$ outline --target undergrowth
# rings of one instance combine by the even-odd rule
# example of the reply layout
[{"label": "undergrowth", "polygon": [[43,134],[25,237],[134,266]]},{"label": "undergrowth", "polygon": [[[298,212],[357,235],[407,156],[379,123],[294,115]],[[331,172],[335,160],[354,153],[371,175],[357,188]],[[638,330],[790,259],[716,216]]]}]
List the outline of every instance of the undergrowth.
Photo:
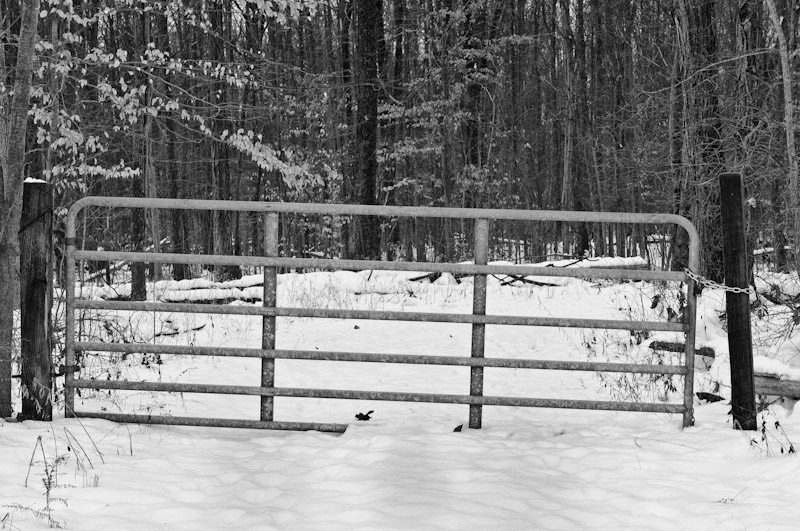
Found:
[{"label": "undergrowth", "polygon": [[[653,332],[633,327],[629,330],[592,330],[584,333],[582,342],[590,360],[617,363],[672,366],[682,364],[683,353],[648,348],[651,342],[656,338]],[[612,311],[632,321],[676,321],[681,320],[686,302],[683,290],[662,284],[631,283],[627,284],[606,284],[604,288],[617,290],[612,298],[613,304]],[[683,377],[672,374],[654,374],[597,372],[596,377],[614,400],[629,402],[668,402],[671,398],[682,395],[683,390]],[[662,338],[672,341],[683,341],[682,337],[678,339],[664,334]]]},{"label": "undergrowth", "polygon": [[[227,336],[232,332],[226,327],[214,327],[217,317],[180,314],[176,315],[163,313],[90,310],[84,310],[78,317],[76,325],[76,335],[79,341],[131,344],[147,344],[162,343],[192,345],[199,341],[199,335],[216,337],[218,344],[233,339]],[[159,381],[166,377],[163,371],[166,355],[155,353],[129,353],[107,351],[103,352],[76,352],[76,364],[81,368],[81,378],[92,380],[131,381],[142,380]],[[75,399],[89,399],[106,404],[99,407],[103,411],[114,410],[123,411],[126,402],[131,399],[131,394],[112,390],[77,389]],[[135,393],[140,404],[137,409],[157,410],[163,408],[163,393]],[[59,401],[63,400],[63,379],[58,390]],[[194,369],[190,367],[182,372],[189,372]],[[170,358],[186,357],[171,355]]]}]

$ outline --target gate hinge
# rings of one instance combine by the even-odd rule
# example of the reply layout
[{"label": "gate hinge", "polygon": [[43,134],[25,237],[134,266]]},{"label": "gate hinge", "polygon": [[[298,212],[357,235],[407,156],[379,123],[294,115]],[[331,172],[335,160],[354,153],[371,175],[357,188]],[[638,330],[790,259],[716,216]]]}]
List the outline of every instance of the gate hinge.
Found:
[{"label": "gate hinge", "polygon": [[70,373],[75,373],[80,372],[81,368],[79,365],[70,365],[68,366],[63,364],[59,366],[58,372],[51,375],[54,377],[58,377],[63,376]]}]

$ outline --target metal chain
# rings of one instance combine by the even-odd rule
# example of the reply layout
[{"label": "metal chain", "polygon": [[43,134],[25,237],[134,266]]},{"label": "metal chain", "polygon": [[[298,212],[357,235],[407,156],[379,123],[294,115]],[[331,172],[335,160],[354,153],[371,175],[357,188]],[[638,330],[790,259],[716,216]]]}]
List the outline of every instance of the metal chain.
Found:
[{"label": "metal chain", "polygon": [[720,289],[727,292],[736,293],[753,294],[754,292],[753,288],[749,286],[745,288],[727,286],[701,276],[691,271],[685,267],[684,271],[686,275],[702,286],[712,289]]}]

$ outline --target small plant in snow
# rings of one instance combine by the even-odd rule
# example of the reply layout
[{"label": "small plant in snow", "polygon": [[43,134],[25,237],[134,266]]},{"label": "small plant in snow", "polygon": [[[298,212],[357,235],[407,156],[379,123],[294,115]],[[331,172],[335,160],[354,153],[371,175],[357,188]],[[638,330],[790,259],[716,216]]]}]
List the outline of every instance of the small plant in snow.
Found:
[{"label": "small plant in snow", "polygon": [[[15,507],[30,512],[39,518],[46,521],[50,528],[63,528],[65,523],[52,518],[53,504],[58,503],[67,504],[65,499],[53,497],[53,490],[58,486],[59,470],[59,466],[66,463],[68,457],[64,455],[57,455],[53,458],[47,458],[42,441],[42,435],[38,436],[29,464],[28,475],[25,480],[25,487],[27,487],[31,471],[34,465],[42,465],[41,479],[44,489],[45,505],[43,509],[25,508],[21,506]],[[42,460],[36,462],[37,450],[41,451]]]},{"label": "small plant in snow", "polygon": [[[30,514],[37,518],[46,522],[50,528],[64,528],[66,523],[53,517],[56,504],[67,505],[67,501],[54,495],[55,489],[66,487],[60,480],[65,474],[65,468],[72,458],[75,462],[75,478],[82,477],[82,487],[97,487],[99,483],[99,475],[93,472],[94,464],[86,449],[76,436],[64,427],[64,439],[60,439],[53,432],[54,457],[48,457],[41,434],[37,438],[31,456],[24,486],[28,487],[33,475],[40,477],[44,492],[44,507],[26,506],[19,503],[0,505],[4,509],[11,510],[0,517],[0,529],[20,529],[13,525],[13,513],[18,512]],[[102,454],[90,436],[91,445],[100,460],[104,462]],[[59,453],[59,441],[66,445],[66,453]]]},{"label": "small plant in snow", "polygon": [[[6,512],[0,519],[0,530],[5,530],[7,529],[11,531],[19,531],[19,528],[13,525],[13,514],[10,512]],[[3,507],[10,508],[14,508],[7,505]]]},{"label": "small plant in snow", "polygon": [[780,422],[769,404],[759,412],[759,428],[754,437],[749,435],[753,432],[742,431],[747,434],[749,447],[754,453],[768,457],[772,457],[780,454],[785,455],[795,454],[796,450]]},{"label": "small plant in snow", "polygon": [[747,488],[748,487],[746,487],[741,490],[735,495],[730,497],[724,497],[718,500],[717,499],[717,503],[730,504],[735,503],[737,497],[743,493]]},{"label": "small plant in snow", "polygon": [[284,285],[289,288],[289,300],[296,301],[297,306],[304,308],[318,309],[322,308],[343,309],[354,309],[356,302],[355,295],[344,288],[331,277],[321,286],[313,284],[310,276],[302,275],[289,275]]}]

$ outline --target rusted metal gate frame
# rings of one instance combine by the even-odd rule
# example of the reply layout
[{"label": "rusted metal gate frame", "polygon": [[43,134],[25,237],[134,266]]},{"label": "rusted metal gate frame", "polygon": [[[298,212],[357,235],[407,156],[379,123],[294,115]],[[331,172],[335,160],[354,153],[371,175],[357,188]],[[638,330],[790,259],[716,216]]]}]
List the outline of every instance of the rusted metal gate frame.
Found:
[{"label": "rusted metal gate frame", "polygon": [[[66,227],[66,284],[65,407],[67,416],[101,418],[120,422],[343,432],[347,424],[273,421],[275,396],[292,397],[448,403],[469,405],[469,427],[481,428],[483,405],[681,413],[684,427],[693,425],[693,387],[696,299],[693,279],[684,272],[487,265],[489,220],[550,221],[642,224],[676,224],[689,234],[689,271],[699,271],[699,236],[693,224],[681,215],[651,214],[380,206],[104,197],[87,197],[76,202],[69,210]],[[292,258],[278,257],[278,218],[281,213],[332,215],[360,215],[473,219],[475,223],[475,264],[462,264]],[[79,212],[89,206],[105,207],[263,212],[265,216],[265,257],[255,257],[135,252],[81,251],[76,248],[76,225]],[[486,315],[486,280],[488,274],[503,274],[685,282],[687,292],[683,323],[666,322]],[[277,267],[327,269],[424,271],[474,275],[473,314],[438,314],[384,311],[289,308],[277,307]],[[264,294],[263,307],[172,303],[80,300],[75,296],[76,260],[124,260],[144,262],[264,266]],[[492,324],[685,332],[684,365],[661,365],[484,358],[485,326]],[[471,357],[287,350],[275,349],[275,320],[277,316],[460,323],[472,324]],[[262,348],[258,349],[82,342],[75,339],[75,311],[83,309],[129,310],[154,312],[259,315],[263,317]],[[623,402],[483,396],[483,367],[489,367],[680,375],[684,377],[683,404]],[[462,366],[471,366],[470,395],[433,394],[274,387],[275,359],[291,359]],[[77,377],[75,353],[92,351],[262,358],[261,383],[260,387],[152,382],[94,381]],[[260,420],[159,416],[75,411],[74,394],[79,388],[249,395],[261,396]]]}]

